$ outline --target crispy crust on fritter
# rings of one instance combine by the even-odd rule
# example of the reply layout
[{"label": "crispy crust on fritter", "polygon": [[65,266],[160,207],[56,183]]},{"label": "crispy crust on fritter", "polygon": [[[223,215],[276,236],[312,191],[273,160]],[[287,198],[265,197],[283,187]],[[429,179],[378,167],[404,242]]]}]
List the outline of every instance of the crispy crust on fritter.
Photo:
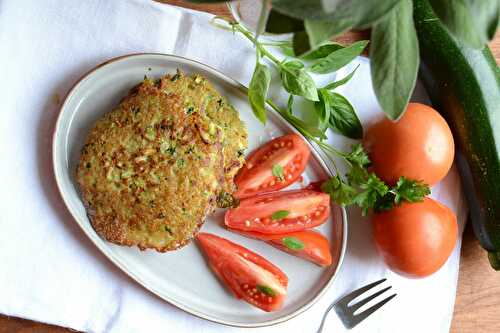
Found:
[{"label": "crispy crust on fritter", "polygon": [[156,82],[147,79],[132,90],[117,108],[99,120],[89,134],[82,152],[77,172],[77,179],[92,224],[97,233],[107,240],[120,245],[137,246],[141,249],[153,248],[161,252],[178,249],[194,237],[207,215],[214,209],[217,196],[221,193],[234,191],[233,177],[243,162],[242,150],[246,148],[246,131],[235,110],[215,90],[205,79],[198,76],[188,77],[179,72],[173,76],[168,75]]}]

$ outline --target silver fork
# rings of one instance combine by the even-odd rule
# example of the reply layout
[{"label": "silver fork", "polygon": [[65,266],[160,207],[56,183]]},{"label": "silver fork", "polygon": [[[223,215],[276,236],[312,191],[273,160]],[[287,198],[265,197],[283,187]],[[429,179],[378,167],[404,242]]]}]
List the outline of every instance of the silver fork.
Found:
[{"label": "silver fork", "polygon": [[362,312],[354,315],[354,312],[367,303],[392,288],[392,286],[387,287],[361,300],[355,304],[348,306],[354,299],[378,285],[386,281],[386,279],[384,278],[353,291],[330,305],[326,310],[317,333],[321,333],[327,316],[333,308],[346,328],[351,329],[379,309],[398,294],[394,294],[384,299]]}]

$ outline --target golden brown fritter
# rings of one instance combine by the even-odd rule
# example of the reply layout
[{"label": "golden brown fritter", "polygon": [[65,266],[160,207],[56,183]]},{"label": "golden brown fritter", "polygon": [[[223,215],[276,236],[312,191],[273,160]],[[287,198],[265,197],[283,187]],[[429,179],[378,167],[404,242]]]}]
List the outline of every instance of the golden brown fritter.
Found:
[{"label": "golden brown fritter", "polygon": [[172,76],[168,75],[156,82],[146,79],[127,96],[117,108],[99,120],[89,134],[82,152],[77,172],[77,179],[92,224],[97,233],[107,240],[120,245],[137,246],[142,249],[152,248],[162,252],[176,249],[184,245],[196,234],[206,215],[214,209],[217,197],[234,190],[233,177],[243,162],[243,150],[247,147],[246,131],[235,110],[214,89],[205,79],[199,76],[188,77],[179,72]]}]

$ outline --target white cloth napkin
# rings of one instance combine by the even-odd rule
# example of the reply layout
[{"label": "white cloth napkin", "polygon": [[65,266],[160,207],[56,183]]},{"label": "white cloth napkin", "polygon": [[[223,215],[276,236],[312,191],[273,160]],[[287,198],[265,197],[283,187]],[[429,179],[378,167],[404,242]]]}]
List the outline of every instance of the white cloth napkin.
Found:
[{"label": "white cloth napkin", "polygon": [[[51,169],[51,135],[61,98],[81,75],[99,63],[116,56],[140,52],[160,52],[185,56],[208,64],[247,85],[255,60],[253,47],[243,38],[209,25],[210,15],[181,9],[144,0],[20,0],[14,1],[0,0],[0,59],[2,78],[0,85],[0,180],[0,313],[16,316],[92,332],[231,332],[240,330],[202,320],[175,308],[148,292],[111,264],[83,234],[65,208],[57,192]],[[459,258],[459,243],[447,264],[437,273],[427,279],[409,280],[392,273],[386,268],[374,249],[369,219],[362,219],[356,209],[350,212],[348,250],[339,276],[325,296],[308,311],[296,318],[274,327],[248,330],[254,332],[315,332],[325,308],[343,294],[382,277],[388,278],[398,296],[369,319],[356,327],[355,332],[445,332],[449,330],[456,289]],[[360,68],[350,83],[342,88],[358,110],[364,123],[381,114],[370,83],[368,59],[359,58]],[[454,210],[462,227],[465,219],[466,209],[461,195],[459,178],[454,168],[445,180],[433,189],[433,195]],[[345,330],[333,313],[327,320],[325,332]],[[339,138],[332,135],[333,142]]]}]

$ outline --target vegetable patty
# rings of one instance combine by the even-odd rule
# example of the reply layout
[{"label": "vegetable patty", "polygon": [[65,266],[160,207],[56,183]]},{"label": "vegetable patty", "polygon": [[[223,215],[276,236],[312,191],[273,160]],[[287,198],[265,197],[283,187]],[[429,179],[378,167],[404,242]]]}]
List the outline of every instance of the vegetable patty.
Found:
[{"label": "vegetable patty", "polygon": [[107,240],[120,245],[137,246],[141,249],[153,248],[161,252],[178,249],[193,238],[207,215],[214,210],[218,198],[227,203],[227,198],[235,189],[233,178],[244,162],[244,151],[247,146],[247,132],[235,109],[212,86],[206,79],[198,75],[188,76],[179,71],[174,75],[168,75],[157,81],[147,79],[130,91],[117,108],[98,120],[88,136],[82,151],[77,173],[77,178],[91,223],[98,234]]}]

